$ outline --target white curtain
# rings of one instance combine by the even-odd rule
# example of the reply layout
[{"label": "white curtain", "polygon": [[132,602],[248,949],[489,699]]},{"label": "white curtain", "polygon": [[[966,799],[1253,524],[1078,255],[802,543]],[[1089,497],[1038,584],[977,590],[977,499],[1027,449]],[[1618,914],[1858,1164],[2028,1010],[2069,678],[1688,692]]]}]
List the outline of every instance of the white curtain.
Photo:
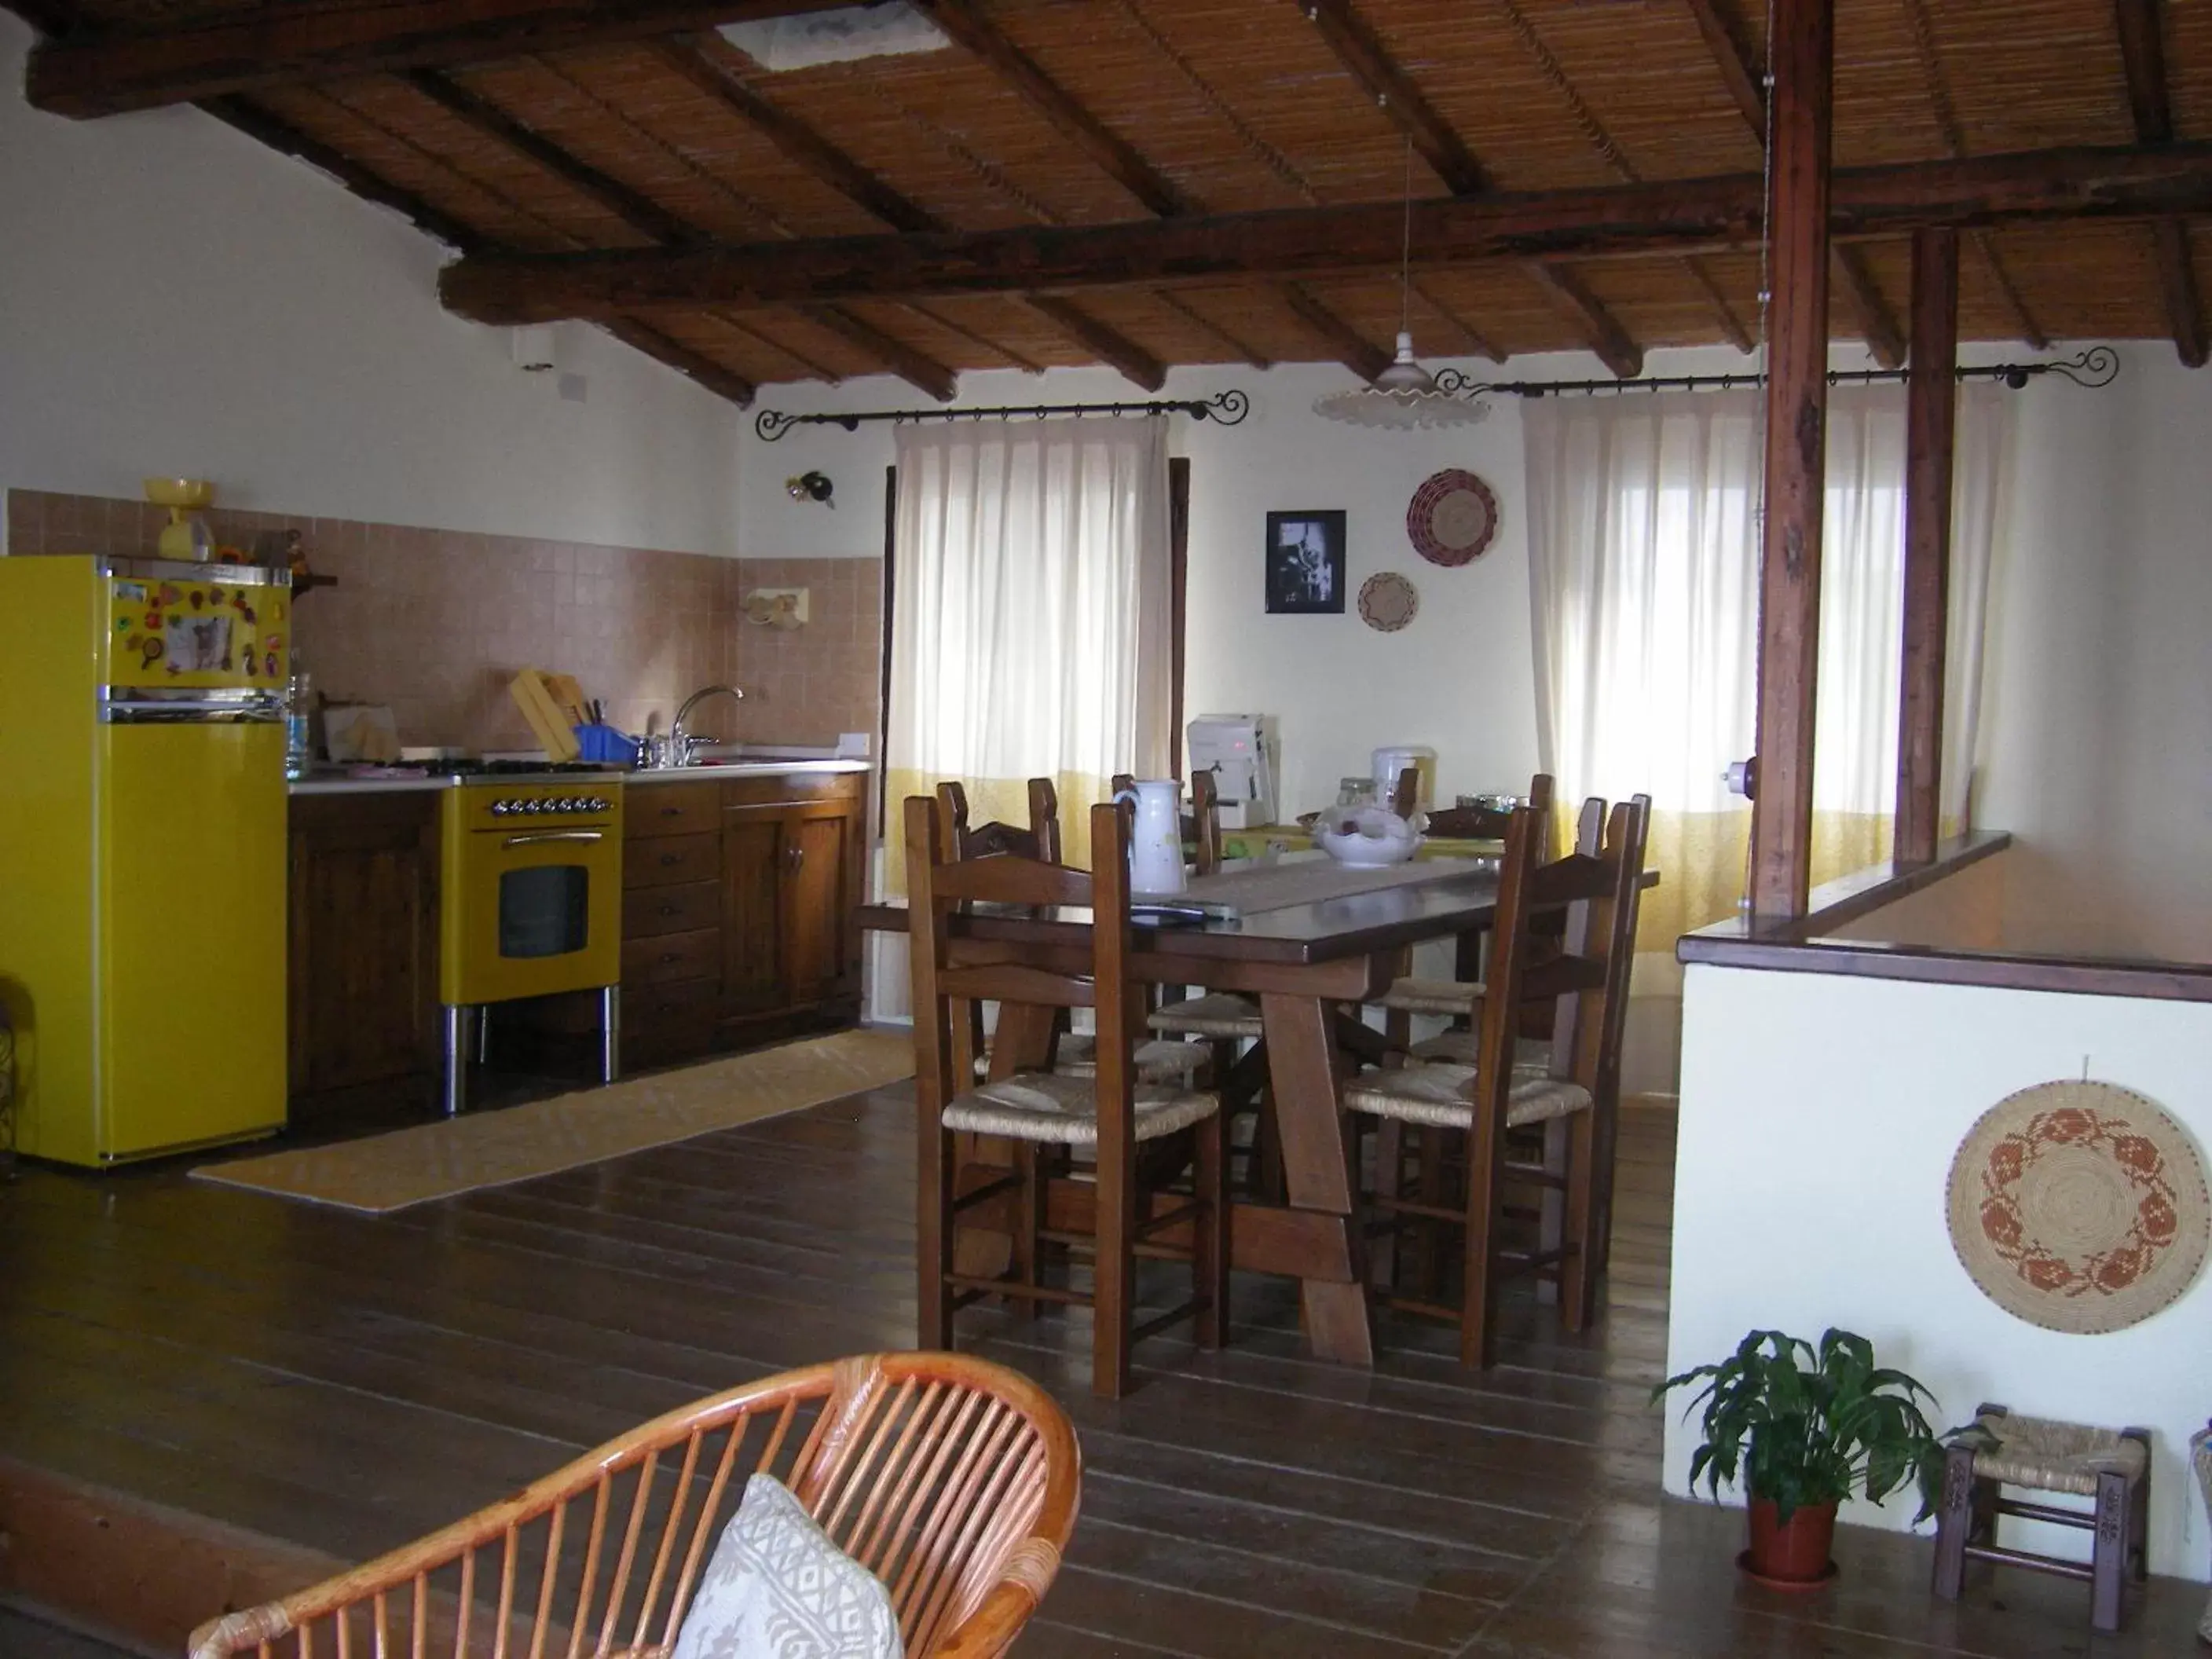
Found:
[{"label": "white curtain", "polygon": [[1026,779],[1049,775],[1060,793],[1065,846],[1079,862],[1087,856],[1085,809],[1117,771],[1158,776],[1171,764],[1171,567],[1165,419],[1160,417],[908,426],[897,433],[891,677],[885,744],[893,880],[903,877],[897,824],[902,800],[951,779],[964,783],[978,820],[1024,821]]},{"label": "white curtain", "polygon": [[[1524,404],[1540,759],[1568,808],[1587,795],[1653,797],[1652,858],[1662,881],[1644,903],[1638,994],[1667,995],[1676,982],[1671,943],[1680,933],[1730,915],[1742,890],[1750,808],[1723,786],[1723,769],[1754,749],[1762,399],[1755,391],[1547,399]],[[1830,401],[1816,726],[1814,881],[1887,857],[1894,794],[1900,658],[1905,418],[1903,387],[1837,388]],[[1992,386],[1961,389],[1955,455],[1942,812],[1963,822],[1978,710],[1982,638],[1999,481],[2009,434],[2009,394]]]}]

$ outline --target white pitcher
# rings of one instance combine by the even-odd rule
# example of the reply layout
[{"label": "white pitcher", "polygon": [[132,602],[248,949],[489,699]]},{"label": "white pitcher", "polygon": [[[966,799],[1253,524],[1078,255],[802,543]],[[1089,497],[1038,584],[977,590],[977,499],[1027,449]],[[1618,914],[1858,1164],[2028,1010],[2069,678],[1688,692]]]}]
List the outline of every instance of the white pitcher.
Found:
[{"label": "white pitcher", "polygon": [[1136,892],[1150,894],[1176,893],[1185,890],[1186,880],[1182,854],[1180,801],[1182,785],[1178,779],[1138,781],[1115,795],[1115,801],[1133,800],[1136,809],[1131,845],[1131,885]]}]

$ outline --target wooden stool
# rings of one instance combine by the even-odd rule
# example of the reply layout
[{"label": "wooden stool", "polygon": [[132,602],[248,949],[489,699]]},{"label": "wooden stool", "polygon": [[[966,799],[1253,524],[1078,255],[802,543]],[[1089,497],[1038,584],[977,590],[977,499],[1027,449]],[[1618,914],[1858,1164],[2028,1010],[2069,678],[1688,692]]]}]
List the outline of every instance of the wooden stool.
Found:
[{"label": "wooden stool", "polygon": [[[2124,1577],[2146,1578],[2150,1436],[2147,1429],[2108,1430],[2009,1414],[2005,1407],[1983,1404],[1966,1443],[1951,1446],[1947,1456],[1937,1534],[1934,1586],[1937,1596],[1955,1601],[1961,1593],[1966,1561],[1971,1557],[2089,1580],[2092,1584],[2092,1624],[2099,1631],[2115,1632],[2120,1628]],[[1996,1540],[1996,1518],[2012,1515],[2090,1530],[2095,1537],[2090,1565],[2000,1547]],[[2093,1499],[2089,1510],[2002,1498],[1999,1489],[2004,1485]]]}]

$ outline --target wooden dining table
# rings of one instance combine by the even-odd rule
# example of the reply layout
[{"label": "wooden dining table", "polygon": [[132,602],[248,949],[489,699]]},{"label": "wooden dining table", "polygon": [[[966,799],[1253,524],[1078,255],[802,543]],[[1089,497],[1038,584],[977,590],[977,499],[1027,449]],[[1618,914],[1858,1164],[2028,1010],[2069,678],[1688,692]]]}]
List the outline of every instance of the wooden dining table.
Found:
[{"label": "wooden dining table", "polygon": [[[1188,925],[1139,927],[1132,961],[1146,981],[1248,994],[1259,999],[1283,1169],[1285,1203],[1239,1198],[1232,1222],[1232,1261],[1237,1268],[1299,1279],[1305,1332],[1316,1356],[1359,1366],[1373,1364],[1363,1242],[1356,1221],[1353,1152],[1339,1096],[1365,1035],[1336,1011],[1377,998],[1399,972],[1405,948],[1432,940],[1475,939],[1490,926],[1498,890],[1495,860],[1428,860],[1398,875],[1399,885],[1345,894],[1341,868],[1316,853],[1274,860],[1263,908]],[[1018,959],[1065,972],[1085,972],[1091,956],[1087,911],[979,912],[954,918],[952,951],[971,961]],[[1051,1048],[1054,1010],[1001,1005],[993,1055],[994,1074],[1044,1066]],[[1088,1186],[1056,1182],[1048,1200],[1051,1225],[1087,1227]],[[907,932],[905,905],[879,902],[862,907],[858,921],[866,930]],[[1240,873],[1232,868],[1218,876],[1194,878],[1187,898],[1203,901]]]}]

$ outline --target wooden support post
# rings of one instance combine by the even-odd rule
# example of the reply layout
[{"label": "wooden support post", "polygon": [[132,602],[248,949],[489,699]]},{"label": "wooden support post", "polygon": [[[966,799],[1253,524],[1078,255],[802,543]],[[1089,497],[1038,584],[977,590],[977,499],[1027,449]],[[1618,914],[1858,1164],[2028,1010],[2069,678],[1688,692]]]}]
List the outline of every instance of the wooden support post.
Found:
[{"label": "wooden support post", "polygon": [[1959,238],[1950,228],[1916,232],[1913,252],[1899,724],[1893,855],[1901,861],[1932,860],[1939,835],[1955,418]]},{"label": "wooden support post", "polygon": [[1759,782],[1752,828],[1751,900],[1754,914],[1775,919],[1804,915],[1809,890],[1815,702],[1825,479],[1833,0],[1777,0],[1772,25],[1774,150],[1769,209],[1770,377],[1765,416],[1765,494],[1761,566],[1757,725]]}]

